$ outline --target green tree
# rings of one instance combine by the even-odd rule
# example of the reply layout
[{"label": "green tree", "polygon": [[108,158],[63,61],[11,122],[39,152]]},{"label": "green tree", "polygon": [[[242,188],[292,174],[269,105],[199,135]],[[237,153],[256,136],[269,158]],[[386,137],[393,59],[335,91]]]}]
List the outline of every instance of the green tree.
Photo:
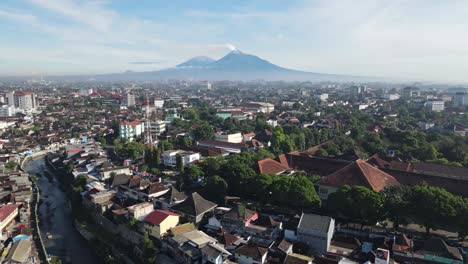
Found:
[{"label": "green tree", "polygon": [[413,188],[412,210],[414,219],[418,224],[423,225],[426,229],[426,233],[429,234],[431,228],[433,228],[440,224],[450,224],[455,219],[457,212],[456,208],[457,204],[457,200],[455,196],[444,189],[426,185],[420,185]]},{"label": "green tree", "polygon": [[282,128],[279,126],[277,126],[273,131],[271,139],[271,148],[273,152],[277,154],[280,153],[283,147],[283,143],[286,139],[286,137],[284,133]]},{"label": "green tree", "polygon": [[154,245],[152,241],[149,237],[147,232],[145,232],[143,237],[142,246],[142,253],[143,263],[146,264],[154,264],[156,260],[156,253],[154,247]]},{"label": "green tree", "polygon": [[409,216],[411,212],[412,189],[408,186],[404,185],[398,185],[394,186],[389,186],[384,189],[380,193],[382,197],[387,218],[389,218],[393,223],[393,227],[397,229],[400,224],[406,224],[410,222]]},{"label": "green tree", "polygon": [[202,124],[198,126],[193,130],[193,133],[196,139],[199,140],[211,139],[213,137],[214,133],[213,127],[207,124]]},{"label": "green tree", "polygon": [[382,197],[377,193],[363,186],[357,186],[351,187],[346,185],[341,187],[338,191],[329,195],[327,202],[327,210],[338,217],[349,219],[351,221],[369,225],[375,225],[376,223],[384,218],[383,204]]},{"label": "green tree", "polygon": [[185,170],[184,163],[182,155],[178,154],[176,156],[176,167],[179,173],[182,174],[184,173],[184,168]]},{"label": "green tree", "polygon": [[321,201],[316,192],[313,184],[306,176],[302,176],[292,178],[291,183],[288,194],[289,198],[288,202],[290,203],[290,206],[306,207],[310,208],[314,208],[316,209],[320,207]]},{"label": "green tree", "polygon": [[228,184],[227,183],[224,179],[217,175],[215,175],[208,178],[206,182],[205,189],[209,198],[214,199],[212,200],[220,201],[226,196],[228,188]]}]

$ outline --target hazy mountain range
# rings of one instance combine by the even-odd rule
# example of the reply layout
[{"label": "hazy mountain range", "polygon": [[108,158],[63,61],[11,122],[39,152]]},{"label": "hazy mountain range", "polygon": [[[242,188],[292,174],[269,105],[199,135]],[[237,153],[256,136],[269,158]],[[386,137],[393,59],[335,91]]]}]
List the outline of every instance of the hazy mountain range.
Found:
[{"label": "hazy mountain range", "polygon": [[375,81],[375,78],[345,75],[317,73],[289,69],[278,66],[256,56],[244,53],[238,50],[234,50],[218,60],[203,56],[195,57],[174,67],[155,71],[150,71],[140,72],[128,71],[120,73],[91,75],[57,76],[48,76],[47,79],[56,79],[79,80],[93,79],[101,81],[121,81],[125,80],[132,81],[150,81],[174,79],[187,80],[208,80],[212,81],[223,80],[243,81],[258,80],[274,81],[278,80],[291,81]]}]

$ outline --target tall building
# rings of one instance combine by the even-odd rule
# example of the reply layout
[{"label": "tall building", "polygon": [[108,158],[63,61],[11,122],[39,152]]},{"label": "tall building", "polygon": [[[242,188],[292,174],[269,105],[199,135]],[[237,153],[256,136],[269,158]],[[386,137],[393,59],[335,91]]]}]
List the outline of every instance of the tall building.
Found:
[{"label": "tall building", "polygon": [[432,101],[427,101],[425,104],[426,108],[431,111],[439,112],[444,110],[444,101],[440,100],[430,100]]},{"label": "tall building", "polygon": [[133,122],[126,121],[122,121],[120,124],[120,137],[129,141],[133,141],[138,138],[142,136],[145,130],[145,128],[144,123],[137,121],[131,121]]},{"label": "tall building", "polygon": [[29,110],[33,110],[37,108],[37,100],[36,96],[37,95],[32,92],[26,91],[16,91],[12,92],[8,92],[7,97],[8,105],[17,108],[27,111]]},{"label": "tall building", "polygon": [[4,106],[0,107],[0,117],[11,117],[15,115],[16,114],[16,110],[15,107],[7,105],[2,105]]},{"label": "tall building", "polygon": [[135,106],[136,102],[135,95],[131,93],[127,93],[125,99],[125,104],[127,107],[131,107]]},{"label": "tall building", "polygon": [[421,96],[421,95],[420,91],[418,87],[406,87],[403,89],[402,96],[403,98],[408,99],[413,97],[417,97]]},{"label": "tall building", "polygon": [[455,94],[453,98],[453,105],[456,107],[468,105],[468,93],[460,92],[459,92]]}]

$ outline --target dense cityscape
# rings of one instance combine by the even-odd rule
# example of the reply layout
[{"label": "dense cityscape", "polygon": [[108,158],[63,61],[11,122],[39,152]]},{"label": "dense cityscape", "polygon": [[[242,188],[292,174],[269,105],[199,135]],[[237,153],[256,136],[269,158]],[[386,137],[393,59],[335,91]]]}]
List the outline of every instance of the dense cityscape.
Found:
[{"label": "dense cityscape", "polygon": [[468,263],[468,37],[468,0],[425,1],[365,0],[235,0],[173,0],[1,0],[0,5],[0,203],[0,264],[463,264]]},{"label": "dense cityscape", "polygon": [[6,263],[74,263],[78,258],[80,263],[382,263],[465,263],[467,246],[463,240],[468,234],[468,149],[467,88],[421,84],[351,83],[196,81],[134,82],[68,82],[39,80],[1,82],[1,129],[2,204],[0,208],[3,248],[2,260]]}]

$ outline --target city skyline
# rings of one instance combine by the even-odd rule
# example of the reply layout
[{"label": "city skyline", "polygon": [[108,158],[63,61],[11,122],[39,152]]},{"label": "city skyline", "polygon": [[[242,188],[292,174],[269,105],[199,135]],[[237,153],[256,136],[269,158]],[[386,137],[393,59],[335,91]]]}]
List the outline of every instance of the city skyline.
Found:
[{"label": "city skyline", "polygon": [[129,1],[77,1],[35,0],[13,1],[7,0],[0,3],[0,28],[3,32],[0,44],[0,76],[16,75],[95,74],[127,71],[147,71],[168,68],[196,56],[208,56],[218,59],[236,47],[247,53],[254,54],[283,67],[306,71],[325,73],[455,82],[467,81],[464,70],[468,67],[468,38],[463,34],[468,22],[468,2],[460,1],[354,1],[245,1],[227,2],[211,1],[171,2],[139,1],[137,5]]}]

